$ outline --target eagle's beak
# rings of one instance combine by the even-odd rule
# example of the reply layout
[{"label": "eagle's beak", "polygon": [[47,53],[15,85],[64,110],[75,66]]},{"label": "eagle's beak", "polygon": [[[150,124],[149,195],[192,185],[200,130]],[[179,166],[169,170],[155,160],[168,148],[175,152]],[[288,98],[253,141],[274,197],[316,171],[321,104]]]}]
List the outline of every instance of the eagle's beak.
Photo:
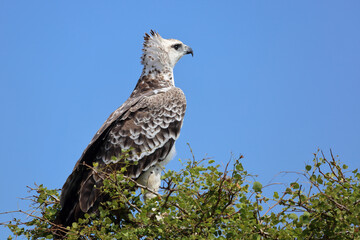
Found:
[{"label": "eagle's beak", "polygon": [[186,49],[186,53],[184,54],[191,54],[193,57],[193,51],[191,47],[187,46]]}]

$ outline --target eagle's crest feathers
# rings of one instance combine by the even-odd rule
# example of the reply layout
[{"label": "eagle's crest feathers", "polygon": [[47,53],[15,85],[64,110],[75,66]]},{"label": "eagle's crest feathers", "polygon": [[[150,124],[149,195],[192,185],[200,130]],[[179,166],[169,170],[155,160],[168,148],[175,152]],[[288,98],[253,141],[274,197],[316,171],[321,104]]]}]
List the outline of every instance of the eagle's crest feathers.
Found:
[{"label": "eagle's crest feathers", "polygon": [[154,68],[160,71],[165,68],[174,68],[175,64],[179,61],[182,56],[189,53],[193,54],[192,49],[184,44],[180,41],[175,39],[165,39],[161,37],[159,33],[158,33],[151,29],[150,34],[145,33],[143,47],[143,54],[141,58],[141,64],[143,64],[146,69]]}]

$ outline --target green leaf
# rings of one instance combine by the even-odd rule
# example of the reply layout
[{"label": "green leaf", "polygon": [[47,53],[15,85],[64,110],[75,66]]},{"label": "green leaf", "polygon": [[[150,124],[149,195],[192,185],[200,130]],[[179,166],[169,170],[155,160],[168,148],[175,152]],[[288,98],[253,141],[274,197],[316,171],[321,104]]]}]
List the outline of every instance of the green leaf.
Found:
[{"label": "green leaf", "polygon": [[298,189],[299,188],[299,184],[297,182],[293,182],[292,184],[291,182],[291,187],[294,189]]},{"label": "green leaf", "polygon": [[311,165],[306,165],[306,167],[305,167],[307,171],[310,171],[312,167]]},{"label": "green leaf", "polygon": [[279,196],[278,192],[274,192],[273,196],[276,200],[277,198],[278,200]]},{"label": "green leaf", "polygon": [[291,213],[288,217],[290,218],[288,219],[297,220],[298,218],[298,217],[295,213]]},{"label": "green leaf", "polygon": [[253,190],[256,192],[261,192],[262,188],[262,184],[259,182],[257,181],[253,183]]},{"label": "green leaf", "polygon": [[241,163],[240,163],[235,166],[236,170],[240,171],[240,172],[244,170],[244,169]]},{"label": "green leaf", "polygon": [[319,175],[317,179],[317,182],[320,184],[324,183],[323,182],[323,180],[321,176]]},{"label": "green leaf", "polygon": [[75,230],[78,226],[78,223],[77,222],[73,222],[72,225],[72,226]]},{"label": "green leaf", "polygon": [[311,181],[314,182],[316,181],[316,176],[314,175],[313,174],[310,178]]}]

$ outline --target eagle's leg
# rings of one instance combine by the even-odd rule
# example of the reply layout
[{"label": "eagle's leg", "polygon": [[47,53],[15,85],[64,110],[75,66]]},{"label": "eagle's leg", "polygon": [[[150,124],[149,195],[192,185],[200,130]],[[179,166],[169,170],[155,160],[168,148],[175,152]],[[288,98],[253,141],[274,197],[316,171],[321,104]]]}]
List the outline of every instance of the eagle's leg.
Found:
[{"label": "eagle's leg", "polygon": [[[158,164],[156,164],[148,169],[148,170],[141,174],[138,180],[138,183],[145,186],[154,192],[158,192],[161,182],[161,176],[162,166]],[[157,196],[153,193],[145,190],[144,199],[144,201],[155,197]]]}]

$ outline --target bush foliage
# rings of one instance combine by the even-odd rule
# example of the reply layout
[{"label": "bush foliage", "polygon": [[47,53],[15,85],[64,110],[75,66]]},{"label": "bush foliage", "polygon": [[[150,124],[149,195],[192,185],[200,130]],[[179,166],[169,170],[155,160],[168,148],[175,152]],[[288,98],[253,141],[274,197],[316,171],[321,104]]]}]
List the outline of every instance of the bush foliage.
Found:
[{"label": "bush foliage", "polygon": [[27,220],[15,219],[3,224],[14,233],[8,239],[19,236],[24,236],[29,239],[52,239],[56,230],[67,232],[67,239],[213,239],[360,239],[359,225],[360,217],[360,189],[359,185],[360,175],[357,169],[352,171],[338,161],[331,153],[330,160],[326,159],[322,153],[316,153],[312,164],[306,165],[304,171],[296,173],[298,180],[285,187],[282,191],[274,192],[269,197],[264,193],[262,184],[258,182],[244,169],[240,158],[232,161],[225,168],[217,165],[214,160],[204,159],[198,162],[194,159],[186,161],[182,170],[177,172],[169,170],[163,176],[162,190],[156,197],[143,203],[141,194],[149,189],[124,176],[122,172],[114,172],[106,175],[103,191],[110,196],[110,200],[102,204],[97,213],[89,214],[66,229],[53,223],[60,206],[58,190],[50,190],[42,185],[29,189],[35,194],[31,198],[32,203],[29,211],[16,211],[28,216]]}]

